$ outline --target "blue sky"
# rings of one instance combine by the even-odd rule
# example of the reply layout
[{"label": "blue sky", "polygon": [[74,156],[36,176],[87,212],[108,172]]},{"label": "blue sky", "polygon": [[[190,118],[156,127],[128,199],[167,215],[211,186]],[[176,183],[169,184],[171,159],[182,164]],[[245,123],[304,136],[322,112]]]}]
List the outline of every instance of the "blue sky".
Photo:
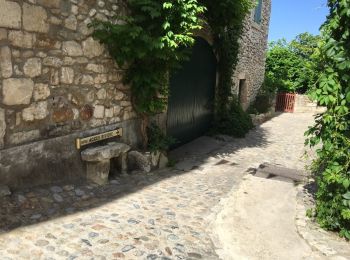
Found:
[{"label": "blue sky", "polygon": [[289,41],[293,39],[297,35],[304,32],[309,32],[313,34],[318,34],[320,26],[322,25],[325,20],[328,13],[327,0],[272,0],[272,11],[270,24],[269,41],[285,38]]}]

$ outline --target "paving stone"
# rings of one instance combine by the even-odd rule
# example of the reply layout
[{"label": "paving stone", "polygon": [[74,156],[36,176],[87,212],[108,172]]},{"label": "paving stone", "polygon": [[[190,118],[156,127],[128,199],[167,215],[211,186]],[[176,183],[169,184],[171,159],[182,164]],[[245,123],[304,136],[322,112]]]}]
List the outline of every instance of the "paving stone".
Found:
[{"label": "paving stone", "polygon": [[85,192],[83,190],[79,189],[75,189],[75,194],[78,196],[84,196],[85,194]]},{"label": "paving stone", "polygon": [[38,246],[42,247],[47,245],[50,243],[46,240],[39,240],[34,244],[37,246]]},{"label": "paving stone", "polygon": [[64,190],[60,187],[58,186],[53,186],[49,189],[53,192],[56,193],[60,193]]},{"label": "paving stone", "polygon": [[126,245],[128,246],[124,246],[122,249],[123,254],[124,253],[129,251],[135,248],[135,247],[131,245]]},{"label": "paving stone", "polygon": [[55,200],[55,201],[59,202],[63,202],[64,200],[61,195],[60,195],[56,193],[54,193],[53,196]]},{"label": "paving stone", "polygon": [[36,215],[32,215],[31,218],[31,219],[36,220],[41,218],[43,216],[40,214],[34,214]]},{"label": "paving stone", "polygon": [[90,238],[94,238],[99,236],[99,234],[95,232],[90,232],[89,235]]}]

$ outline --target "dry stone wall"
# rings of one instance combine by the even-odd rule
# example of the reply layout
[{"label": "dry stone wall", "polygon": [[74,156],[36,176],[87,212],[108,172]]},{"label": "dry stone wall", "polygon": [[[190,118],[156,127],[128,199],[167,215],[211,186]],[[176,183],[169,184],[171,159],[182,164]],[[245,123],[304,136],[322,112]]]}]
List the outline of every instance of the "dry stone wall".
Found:
[{"label": "dry stone wall", "polygon": [[271,0],[263,0],[262,5],[261,22],[257,24],[254,20],[254,11],[245,19],[243,33],[240,42],[239,61],[234,76],[235,85],[233,87],[232,92],[238,96],[239,90],[240,80],[245,80],[242,91],[242,104],[245,109],[248,108],[249,104],[254,101],[264,80],[266,56],[270,16],[271,10]]},{"label": "dry stone wall", "polygon": [[105,20],[123,10],[117,0],[0,0],[0,150],[33,141],[51,138],[132,119],[136,117],[131,105],[129,87],[122,84],[121,79],[122,72],[110,57],[104,47],[91,37],[92,29],[87,26],[94,19]]}]

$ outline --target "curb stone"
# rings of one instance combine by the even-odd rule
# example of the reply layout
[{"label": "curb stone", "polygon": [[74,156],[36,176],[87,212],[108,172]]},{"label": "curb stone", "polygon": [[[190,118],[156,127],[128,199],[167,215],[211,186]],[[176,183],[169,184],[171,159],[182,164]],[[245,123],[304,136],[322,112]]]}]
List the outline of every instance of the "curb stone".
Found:
[{"label": "curb stone", "polygon": [[303,185],[299,185],[298,188],[297,198],[296,213],[295,221],[298,234],[305,240],[314,251],[318,251],[329,259],[337,260],[350,259],[350,243],[345,240],[340,238],[337,234],[332,232],[328,232],[324,230],[315,222],[311,219],[306,216],[307,209],[313,208],[314,204],[314,200],[309,192]]}]

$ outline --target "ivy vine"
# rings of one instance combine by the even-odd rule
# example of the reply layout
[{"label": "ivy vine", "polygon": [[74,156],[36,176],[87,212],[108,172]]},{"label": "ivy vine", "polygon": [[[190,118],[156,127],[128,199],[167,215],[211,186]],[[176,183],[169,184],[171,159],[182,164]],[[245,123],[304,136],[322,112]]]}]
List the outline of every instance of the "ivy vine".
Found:
[{"label": "ivy vine", "polygon": [[214,49],[217,54],[218,58],[219,81],[216,96],[215,120],[212,131],[215,133],[225,134],[237,137],[243,137],[253,126],[251,118],[242,108],[238,101],[238,98],[232,93],[235,83],[232,78],[238,62],[239,46],[239,39],[241,38],[244,21],[249,12],[254,6],[254,1],[246,0],[237,1],[231,0],[224,1],[200,0],[207,7],[206,18],[211,28],[214,38]]},{"label": "ivy vine", "polygon": [[107,46],[111,55],[121,67],[127,67],[124,77],[124,83],[131,86],[132,94],[132,102],[136,111],[143,119],[142,129],[143,141],[143,147],[146,148],[148,143],[147,129],[149,116],[153,115],[162,111],[166,108],[167,102],[166,98],[168,93],[169,72],[177,68],[187,56],[187,48],[194,44],[193,32],[202,28],[201,25],[200,15],[206,9],[194,0],[177,0],[173,1],[159,0],[127,0],[125,6],[129,16],[121,17],[114,17],[114,21],[94,21],[91,25],[94,29],[93,36]]}]

